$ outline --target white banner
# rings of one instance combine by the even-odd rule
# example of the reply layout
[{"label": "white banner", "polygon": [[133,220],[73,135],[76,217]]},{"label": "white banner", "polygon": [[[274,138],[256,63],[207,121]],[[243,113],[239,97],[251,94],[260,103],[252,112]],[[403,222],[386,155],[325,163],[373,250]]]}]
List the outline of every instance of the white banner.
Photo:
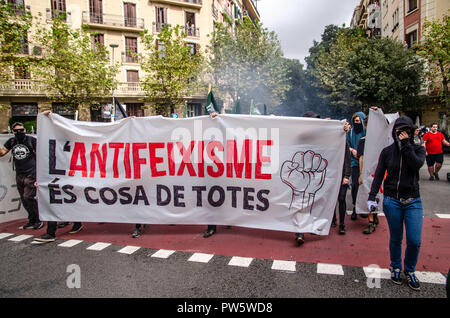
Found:
[{"label": "white banner", "polygon": [[[11,155],[10,151],[8,154],[0,158],[0,223],[26,218],[29,216],[22,205],[16,184],[16,175],[14,170],[13,172],[13,165]],[[15,136],[12,134],[0,134],[0,147],[3,147],[8,139]]]},{"label": "white banner", "polygon": [[51,113],[49,117],[40,114],[38,120],[37,164],[38,198],[41,220],[50,221],[76,221],[156,224],[205,224],[230,225],[295,232],[307,232],[323,235],[328,235],[340,185],[345,147],[345,135],[342,121],[286,117],[235,115],[221,115],[214,119],[207,116],[182,119],[174,119],[160,117],[128,118],[112,123],[98,123],[73,121]]},{"label": "white banner", "polygon": [[[393,143],[392,131],[395,120],[399,117],[398,113],[385,115],[379,107],[376,111],[372,109],[369,110],[369,115],[364,152],[362,174],[361,173],[362,184],[359,186],[358,191],[356,205],[356,212],[360,214],[365,214],[369,213],[367,206],[367,202],[370,190],[378,163],[379,157],[383,149]],[[382,210],[383,189],[383,185],[377,195],[379,202],[379,210]]]}]

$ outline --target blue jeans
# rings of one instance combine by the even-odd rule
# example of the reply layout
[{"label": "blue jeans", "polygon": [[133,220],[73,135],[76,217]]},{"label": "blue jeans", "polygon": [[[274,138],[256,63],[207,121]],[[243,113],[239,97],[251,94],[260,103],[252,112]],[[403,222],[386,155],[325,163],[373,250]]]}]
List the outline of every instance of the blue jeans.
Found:
[{"label": "blue jeans", "polygon": [[404,261],[404,269],[408,272],[415,272],[415,267],[417,263],[421,244],[421,236],[423,220],[423,213],[422,202],[420,198],[416,198],[409,203],[404,205],[397,199],[385,196],[383,200],[383,209],[386,216],[389,227],[390,235],[389,250],[390,248],[391,267],[394,269],[402,269],[402,252],[403,226],[405,226],[406,232],[406,242],[407,242]]}]

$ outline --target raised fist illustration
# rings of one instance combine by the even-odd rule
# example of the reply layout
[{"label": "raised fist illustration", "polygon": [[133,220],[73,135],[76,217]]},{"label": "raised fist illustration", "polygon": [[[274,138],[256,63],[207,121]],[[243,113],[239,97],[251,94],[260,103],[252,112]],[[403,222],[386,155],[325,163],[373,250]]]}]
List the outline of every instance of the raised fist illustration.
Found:
[{"label": "raised fist illustration", "polygon": [[[308,151],[304,152],[299,152],[295,153],[291,161],[285,161],[282,166],[281,171],[281,180],[293,190],[290,208],[294,206],[296,209],[301,210],[309,206],[311,213],[314,202],[315,193],[322,187],[325,180],[327,164],[328,164],[327,160],[322,158],[322,156],[312,151]],[[306,200],[306,192],[308,196]]]}]

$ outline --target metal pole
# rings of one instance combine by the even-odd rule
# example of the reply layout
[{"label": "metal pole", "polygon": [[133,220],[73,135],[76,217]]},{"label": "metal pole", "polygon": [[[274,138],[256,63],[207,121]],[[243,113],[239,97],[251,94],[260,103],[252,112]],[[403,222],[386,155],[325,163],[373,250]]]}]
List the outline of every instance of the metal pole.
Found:
[{"label": "metal pole", "polygon": [[[111,122],[114,122],[115,111],[114,94],[114,88],[112,88],[112,99],[111,116]],[[111,43],[110,46],[112,49],[112,65],[114,65],[114,49],[119,46],[118,45],[118,44]]]}]

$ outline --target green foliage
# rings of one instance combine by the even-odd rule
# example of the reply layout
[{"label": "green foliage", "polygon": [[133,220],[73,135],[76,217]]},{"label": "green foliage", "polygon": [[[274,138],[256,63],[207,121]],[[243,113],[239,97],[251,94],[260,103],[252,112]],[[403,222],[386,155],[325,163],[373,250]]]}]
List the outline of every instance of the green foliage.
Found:
[{"label": "green foliage", "polygon": [[270,32],[259,23],[253,23],[249,18],[244,18],[234,30],[234,34],[231,34],[228,25],[216,24],[216,30],[213,32],[209,48],[210,53],[209,68],[213,83],[218,89],[220,98],[231,97],[234,103],[239,96],[243,113],[248,113],[252,99],[257,107],[264,104],[275,106],[279,105],[289,87],[289,79],[287,75],[287,67],[283,60],[283,55],[280,44],[274,32]]},{"label": "green foliage", "polygon": [[23,69],[28,69],[34,60],[30,55],[22,54],[27,48],[27,38],[28,32],[32,25],[32,17],[29,11],[25,9],[22,5],[15,7],[12,4],[5,0],[0,0],[0,83],[9,81],[14,79],[14,70]]},{"label": "green foliage", "polygon": [[416,48],[418,54],[427,60],[427,70],[426,74],[431,91],[437,88],[441,91],[441,96],[446,99],[447,111],[450,111],[449,107],[450,101],[449,91],[448,87],[450,78],[450,16],[445,14],[441,21],[426,21],[423,26],[423,44]]},{"label": "green foliage", "polygon": [[118,71],[119,65],[111,65],[108,57],[109,53],[103,45],[92,48],[90,34],[86,28],[80,29],[73,29],[66,23],[64,14],[60,14],[53,22],[49,29],[45,26],[37,28],[36,41],[42,46],[44,54],[33,70],[36,77],[45,84],[47,97],[53,101],[64,102],[68,108],[77,109],[79,105],[96,103],[106,96],[111,96],[112,91],[117,85],[115,78]]},{"label": "green foliage", "polygon": [[386,111],[398,111],[408,106],[409,101],[419,94],[423,69],[423,65],[412,50],[408,50],[399,42],[386,38],[382,39],[376,38],[368,39],[362,29],[338,28],[334,26],[328,26],[325,30],[321,43],[316,42],[310,50],[310,55],[307,59],[308,65],[307,72],[311,85],[315,87],[319,96],[330,105],[331,113],[338,115],[348,115],[358,110],[367,110],[371,105],[381,106]]},{"label": "green foliage", "polygon": [[141,37],[145,53],[139,56],[142,70],[147,74],[140,83],[146,93],[145,100],[151,103],[155,113],[161,115],[169,115],[174,112],[176,106],[183,104],[186,97],[191,95],[199,85],[200,73],[204,59],[198,45],[196,54],[191,53],[191,48],[184,40],[187,36],[182,30],[181,26],[170,27],[165,25],[156,38],[145,30]]}]

